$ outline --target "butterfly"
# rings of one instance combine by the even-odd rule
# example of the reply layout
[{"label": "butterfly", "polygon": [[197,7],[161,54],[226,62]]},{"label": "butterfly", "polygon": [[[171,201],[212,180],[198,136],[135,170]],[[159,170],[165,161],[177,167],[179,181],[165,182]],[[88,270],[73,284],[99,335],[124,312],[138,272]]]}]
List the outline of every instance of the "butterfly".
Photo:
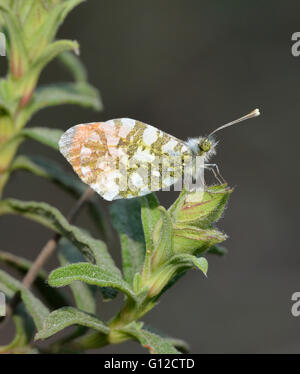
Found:
[{"label": "butterfly", "polygon": [[200,159],[203,163],[203,168],[209,168],[212,164],[208,164],[208,160],[215,154],[216,142],[213,137],[214,133],[222,129],[247,119],[260,115],[258,108],[249,114],[218,128],[205,137],[193,138],[183,141],[152,126],[136,120],[128,118],[115,119],[104,122],[96,122],[76,125],[67,130],[61,137],[59,141],[59,147],[60,151],[70,164],[83,182],[87,184],[105,199],[109,201],[122,198],[132,198],[145,195],[161,189],[166,189],[181,180],[185,169],[189,170],[188,174],[195,172],[196,158]]}]

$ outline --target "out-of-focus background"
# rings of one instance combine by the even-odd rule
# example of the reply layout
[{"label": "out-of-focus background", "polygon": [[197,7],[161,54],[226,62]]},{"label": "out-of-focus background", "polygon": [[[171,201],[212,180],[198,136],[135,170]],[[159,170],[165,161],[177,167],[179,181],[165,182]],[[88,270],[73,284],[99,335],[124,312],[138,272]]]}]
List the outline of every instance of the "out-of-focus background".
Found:
[{"label": "out-of-focus background", "polygon": [[[300,89],[300,59],[291,54],[291,35],[300,29],[300,1],[175,0],[127,1],[88,0],[69,15],[58,36],[78,40],[81,46],[81,56],[88,69],[90,82],[101,90],[105,108],[101,114],[71,106],[47,109],[33,118],[30,125],[66,129],[78,123],[125,117],[135,118],[155,126],[181,139],[206,134],[217,126],[259,107],[262,113],[259,118],[219,133],[218,153],[214,160],[219,166],[224,177],[235,189],[224,217],[217,225],[231,237],[224,243],[229,252],[224,258],[210,257],[208,279],[196,271],[191,271],[162,298],[160,304],[143,319],[171,335],[182,338],[189,342],[193,353],[298,353],[300,349],[300,319],[291,315],[291,294],[300,290],[300,255],[298,235],[299,187]],[[0,217],[0,248],[33,260],[52,233],[33,222],[13,216]],[[66,213],[74,203],[70,197],[44,180],[22,172],[15,174],[6,188],[5,195],[26,200],[47,201]],[[28,141],[22,145],[22,153],[44,155],[60,162],[69,173],[72,169],[60,155],[36,143]],[[140,353],[145,352],[135,342],[103,348],[102,353]],[[66,79],[66,72],[53,62],[42,75],[43,82]],[[121,302],[120,298],[110,303],[101,304],[99,314],[107,318],[115,312]],[[7,343],[12,336],[13,328],[9,325],[0,330],[0,343]],[[162,192],[158,195],[163,205],[168,206],[176,197],[175,193]],[[116,262],[121,262],[117,243],[111,250]],[[90,227],[84,214],[79,223],[85,227]],[[4,57],[0,58],[0,68],[2,75],[5,70]],[[58,265],[54,258],[48,263],[48,270]]]}]

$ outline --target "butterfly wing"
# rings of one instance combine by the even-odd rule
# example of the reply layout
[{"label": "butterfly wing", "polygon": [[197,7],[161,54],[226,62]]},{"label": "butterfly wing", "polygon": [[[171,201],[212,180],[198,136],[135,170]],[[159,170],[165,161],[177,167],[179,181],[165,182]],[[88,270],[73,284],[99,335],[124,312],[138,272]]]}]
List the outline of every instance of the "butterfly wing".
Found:
[{"label": "butterfly wing", "polygon": [[[110,200],[122,198],[131,198],[144,195],[167,187],[175,183],[182,173],[181,169],[177,167],[178,163],[171,162],[175,158],[180,161],[182,156],[190,158],[191,154],[187,146],[181,141],[154,127],[132,119],[124,118],[100,123],[83,124],[72,127],[63,134],[59,142],[60,151],[70,163],[79,177],[105,199]],[[168,170],[167,176],[163,175],[163,170]]]}]

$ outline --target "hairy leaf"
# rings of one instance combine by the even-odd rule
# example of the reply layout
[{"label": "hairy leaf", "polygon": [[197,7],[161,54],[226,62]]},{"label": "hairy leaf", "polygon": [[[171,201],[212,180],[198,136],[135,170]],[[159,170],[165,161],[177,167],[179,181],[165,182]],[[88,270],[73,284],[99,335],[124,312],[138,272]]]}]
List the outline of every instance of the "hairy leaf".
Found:
[{"label": "hairy leaf", "polygon": [[95,110],[101,110],[103,107],[100,97],[97,90],[87,83],[81,82],[76,83],[58,83],[45,86],[41,86],[37,88],[33,97],[28,106],[24,110],[26,114],[26,118],[28,119],[36,112],[44,108],[51,106],[55,106],[69,104],[77,105],[94,109]]},{"label": "hairy leaf", "polygon": [[21,141],[26,138],[32,139],[37,141],[50,147],[56,149],[54,150],[58,150],[58,142],[63,132],[62,130],[56,129],[52,129],[43,127],[31,127],[33,128],[28,128],[24,129],[18,133],[12,138],[4,145],[5,147],[12,143],[13,142],[17,141]]},{"label": "hairy leaf", "polygon": [[142,206],[141,210],[141,214],[146,246],[147,251],[152,252],[153,248],[153,232],[161,216],[159,209],[158,211],[159,202],[155,194],[153,193],[140,198]]},{"label": "hairy leaf", "polygon": [[[68,0],[57,4],[52,8],[45,19],[45,21],[35,34],[31,37],[30,41],[30,45],[39,47],[38,50],[43,50],[47,44],[53,40],[58,29],[60,25],[61,25],[65,18],[71,10],[84,0]],[[32,50],[31,55],[36,51]],[[27,28],[31,26],[26,24]]]},{"label": "hairy leaf", "polygon": [[191,193],[183,192],[178,199],[169,210],[173,221],[179,226],[195,226],[203,229],[210,228],[212,224],[218,220],[222,215],[229,197],[233,190],[226,186],[228,185],[220,185],[216,186],[210,187],[203,193],[205,194],[200,193],[198,202],[195,197],[196,193]]},{"label": "hairy leaf", "polygon": [[10,62],[10,66],[12,73],[15,77],[21,77],[28,65],[28,57],[26,49],[23,40],[22,30],[16,16],[15,15],[8,5],[7,6],[1,1],[0,8],[5,24],[8,30],[9,38],[9,42],[8,46],[10,50],[9,56]]},{"label": "hairy leaf", "polygon": [[88,77],[87,75],[87,71],[84,65],[81,61],[78,56],[71,52],[67,51],[62,53],[58,56],[58,58],[63,65],[70,71],[75,82],[87,82]]},{"label": "hairy leaf", "polygon": [[[15,335],[13,339],[9,344],[4,346],[0,346],[0,353],[28,353],[31,349],[28,344],[33,336],[35,328],[33,320],[26,310],[23,303],[20,303],[15,309],[12,315],[16,330]],[[7,303],[12,298],[15,293],[15,288],[5,276],[4,281],[0,281],[0,291],[6,294],[7,299]]]},{"label": "hairy leaf", "polygon": [[207,275],[208,265],[208,264],[207,260],[203,257],[198,257],[188,254],[179,254],[174,256],[173,256],[170,262],[172,264],[180,269],[183,268],[195,267],[199,269],[203,272],[205,276]]},{"label": "hairy leaf", "polygon": [[124,293],[128,296],[135,300],[137,299],[132,289],[127,282],[122,279],[121,276],[118,276],[105,267],[91,264],[89,263],[76,263],[60,268],[56,269],[52,271],[49,277],[49,284],[54,287],[59,287],[63,286],[68,285],[72,282],[79,280],[88,284],[103,287],[110,287],[119,290]]},{"label": "hairy leaf", "polygon": [[170,214],[166,209],[161,206],[157,208],[160,213],[160,217],[161,217],[156,226],[153,234],[154,248],[154,256],[152,260],[153,267],[156,267],[163,262],[172,256],[174,251],[174,239],[173,226]]},{"label": "hairy leaf", "polygon": [[187,353],[189,352],[189,347],[188,343],[181,339],[171,337],[157,329],[158,328],[153,328],[153,327],[149,325],[145,325],[144,324],[143,329],[160,336],[165,339],[172,345],[180,351],[180,352]]},{"label": "hairy leaf", "polygon": [[208,265],[207,260],[203,257],[198,257],[188,254],[179,254],[174,256],[161,268],[159,277],[163,279],[164,277],[168,278],[168,272],[170,275],[169,280],[166,284],[158,294],[156,299],[158,299],[170,288],[181,278],[185,275],[188,269],[195,267],[199,269],[203,272],[205,276],[207,275]]},{"label": "hairy leaf", "polygon": [[74,50],[72,51],[78,52],[79,46],[76,41],[66,40],[59,40],[53,42],[43,49],[42,53],[38,56],[30,66],[29,70],[27,72],[23,77],[21,82],[24,86],[24,87],[32,89],[35,85],[38,79],[41,72],[47,64],[61,53],[65,51]]},{"label": "hairy leaf", "polygon": [[131,199],[127,200],[123,199],[115,202],[110,206],[110,213],[114,228],[117,230],[120,236],[122,255],[124,277],[126,281],[132,285],[135,274],[141,271],[143,264],[145,253],[145,244],[140,212],[141,212],[140,199]]},{"label": "hairy leaf", "polygon": [[203,252],[214,245],[222,242],[227,239],[227,236],[215,229],[210,228],[202,229],[195,226],[174,226],[174,253],[183,253],[198,254]]},{"label": "hairy leaf", "polygon": [[[9,171],[12,172],[18,170],[25,170],[41,177],[47,178],[65,190],[72,193],[77,198],[81,196],[86,190],[86,185],[81,182],[79,178],[75,177],[75,175],[66,173],[60,166],[59,164],[47,159],[39,157],[32,157],[20,155],[13,162]],[[109,240],[109,236],[111,235],[111,230],[104,212],[99,205],[99,200],[95,197],[91,197],[88,202],[89,213],[99,232],[105,240]]]},{"label": "hairy leaf", "polygon": [[[95,295],[95,291],[94,287],[87,285],[82,282],[74,282],[70,284],[70,285],[77,307],[81,310],[88,313],[95,313],[96,309]],[[60,265],[65,266],[74,263],[86,261],[82,255],[75,246],[65,239],[61,239],[59,243],[59,255]]]},{"label": "hairy leaf", "polygon": [[78,325],[88,327],[98,331],[104,334],[108,334],[110,330],[108,326],[97,317],[74,308],[70,307],[64,307],[53,312],[49,314],[44,322],[43,329],[38,332],[35,337],[35,340],[48,338],[53,335],[69,326],[74,325]]},{"label": "hairy leaf", "polygon": [[[16,292],[20,292],[21,298],[25,305],[28,312],[33,319],[37,329],[40,330],[42,327],[44,319],[48,316],[49,310],[42,304],[40,300],[36,298],[33,294],[18,281],[4,271],[0,270],[0,284],[2,284],[15,293]],[[5,292],[5,290],[2,291]]]},{"label": "hairy leaf", "polygon": [[65,237],[73,243],[83,254],[89,261],[94,262],[105,267],[111,273],[121,277],[120,270],[115,265],[103,242],[92,238],[77,227],[69,224],[65,217],[55,208],[45,203],[33,202],[24,202],[13,199],[8,199],[0,201],[0,215],[7,214],[18,214],[35,221],[51,229]]},{"label": "hairy leaf", "polygon": [[[35,329],[33,321],[24,308],[24,304],[19,304],[16,308],[13,314],[13,319],[15,327],[15,335],[13,339],[9,344],[4,346],[0,346],[0,354],[14,354],[35,353],[32,348],[29,344],[32,338]],[[1,290],[1,283],[0,288]]]},{"label": "hairy leaf", "polygon": [[[46,282],[47,274],[44,270],[40,270],[34,283],[37,288],[42,296],[42,298],[48,302],[52,307],[57,308],[68,305],[68,300],[59,290],[49,287]],[[4,263],[11,268],[17,270],[20,274],[25,275],[32,265],[32,262],[28,260],[18,256],[12,254],[8,252],[0,251],[0,262]]]},{"label": "hairy leaf", "polygon": [[138,341],[153,354],[179,354],[180,352],[176,350],[174,346],[167,339],[160,337],[160,336],[141,328],[139,324],[134,322],[119,330],[126,334]]}]

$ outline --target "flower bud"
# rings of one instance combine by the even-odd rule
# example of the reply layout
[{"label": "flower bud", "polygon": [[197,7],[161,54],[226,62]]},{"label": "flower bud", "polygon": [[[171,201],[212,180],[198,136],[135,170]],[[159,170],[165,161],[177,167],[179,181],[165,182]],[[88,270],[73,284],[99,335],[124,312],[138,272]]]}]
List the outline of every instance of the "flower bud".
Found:
[{"label": "flower bud", "polygon": [[174,253],[181,253],[198,254],[203,252],[214,245],[222,242],[226,240],[227,236],[219,231],[214,229],[202,229],[192,226],[175,226],[174,229]]},{"label": "flower bud", "polygon": [[183,192],[176,203],[169,209],[172,216],[173,222],[175,222],[176,226],[193,226],[204,229],[208,228],[221,217],[226,205],[226,203],[232,191],[230,188],[224,185],[210,187],[203,192]]}]

